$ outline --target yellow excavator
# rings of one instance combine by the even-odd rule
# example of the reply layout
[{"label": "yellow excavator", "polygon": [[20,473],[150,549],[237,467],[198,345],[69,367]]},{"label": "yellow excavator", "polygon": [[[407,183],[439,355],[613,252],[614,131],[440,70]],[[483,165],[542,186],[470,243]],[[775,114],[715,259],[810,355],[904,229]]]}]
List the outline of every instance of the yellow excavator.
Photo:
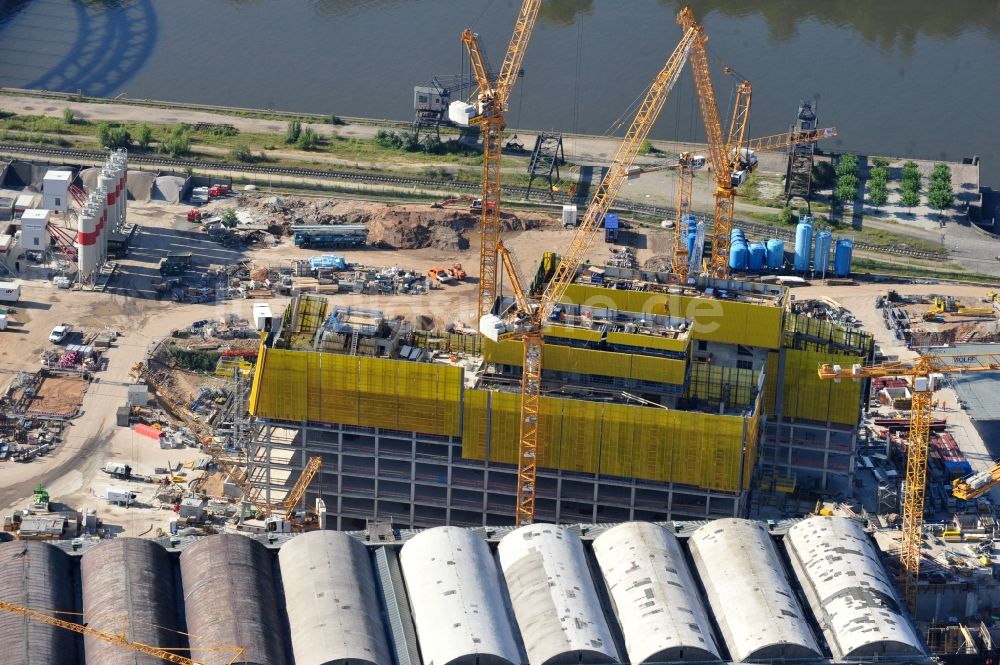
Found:
[{"label": "yellow excavator", "polygon": [[[941,314],[949,313],[963,316],[987,318],[991,318],[995,316],[994,307],[977,308],[961,306],[953,297],[949,296],[943,297],[933,296],[932,307],[924,313],[923,317],[924,321],[935,322]],[[995,298],[995,293],[991,296]]]}]

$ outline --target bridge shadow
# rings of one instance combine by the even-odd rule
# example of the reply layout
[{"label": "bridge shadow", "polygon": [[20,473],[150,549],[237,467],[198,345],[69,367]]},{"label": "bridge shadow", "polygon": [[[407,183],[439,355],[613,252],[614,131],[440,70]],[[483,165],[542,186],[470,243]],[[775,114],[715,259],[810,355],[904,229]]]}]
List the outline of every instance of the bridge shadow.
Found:
[{"label": "bridge shadow", "polygon": [[[37,77],[21,85],[25,88],[64,92],[80,92],[89,96],[110,96],[116,92],[144,66],[156,45],[158,34],[158,20],[152,0],[96,1],[71,3],[76,17],[75,35],[70,36],[57,48],[66,53],[60,61]],[[17,22],[7,18],[0,28],[0,39],[11,39],[15,35],[3,34],[16,28]]]}]

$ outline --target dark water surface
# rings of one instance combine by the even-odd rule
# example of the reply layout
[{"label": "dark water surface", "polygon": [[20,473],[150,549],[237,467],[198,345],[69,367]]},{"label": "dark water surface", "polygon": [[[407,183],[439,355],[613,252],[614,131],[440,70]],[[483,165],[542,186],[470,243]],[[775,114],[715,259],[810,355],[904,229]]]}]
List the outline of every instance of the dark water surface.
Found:
[{"label": "dark water surface", "polygon": [[[467,24],[478,31],[487,54],[498,67],[520,1],[501,0],[0,0],[0,85],[191,102],[400,119],[411,118],[412,86],[438,74],[460,73],[466,60],[458,35]],[[1000,185],[1000,112],[1000,6],[993,0],[826,0],[822,2],[710,0],[692,3],[710,38],[720,106],[727,107],[736,81],[720,73],[725,64],[754,83],[751,134],[762,135],[786,129],[801,97],[818,97],[821,124],[838,126],[841,148],[924,158],[957,159],[977,153],[984,158],[984,181]],[[643,90],[680,38],[674,17],[683,3],[666,0],[546,0],[525,61],[525,75],[513,93],[508,120],[512,126],[603,134]],[[698,140],[701,136],[691,78],[684,75],[653,134],[659,139]]]}]

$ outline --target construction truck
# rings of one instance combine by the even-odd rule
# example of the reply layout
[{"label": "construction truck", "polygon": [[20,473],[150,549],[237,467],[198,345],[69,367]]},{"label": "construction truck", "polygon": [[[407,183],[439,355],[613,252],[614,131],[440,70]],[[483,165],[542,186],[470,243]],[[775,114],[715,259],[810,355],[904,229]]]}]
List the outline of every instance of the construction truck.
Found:
[{"label": "construction truck", "polygon": [[446,269],[442,267],[433,267],[428,270],[427,277],[433,282],[444,285],[455,283],[455,277]]}]

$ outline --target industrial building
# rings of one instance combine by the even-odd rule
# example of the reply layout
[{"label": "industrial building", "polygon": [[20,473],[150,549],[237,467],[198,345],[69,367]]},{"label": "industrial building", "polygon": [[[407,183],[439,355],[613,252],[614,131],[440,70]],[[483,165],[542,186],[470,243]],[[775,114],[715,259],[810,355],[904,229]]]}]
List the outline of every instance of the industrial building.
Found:
[{"label": "industrial building", "polygon": [[[537,520],[554,522],[696,519],[745,516],[751,487],[809,483],[818,489],[837,493],[850,487],[862,388],[858,382],[819,382],[815,370],[822,361],[852,365],[872,353],[870,335],[789,311],[790,295],[785,286],[701,277],[682,287],[670,274],[609,267],[581,272],[543,332],[545,336]],[[361,528],[367,519],[386,518],[401,526],[510,524],[513,520],[519,426],[520,342],[508,340],[493,342],[473,334],[424,333],[378,312],[336,307],[323,297],[304,295],[294,299],[261,348],[248,409],[255,416],[251,478],[269,500],[281,500],[309,456],[323,456],[323,468],[313,485],[340,529]],[[558,258],[547,254],[535,278],[536,287],[548,278]]]},{"label": "industrial building", "polygon": [[[815,517],[772,526],[736,519],[686,524],[552,525],[487,528],[438,527],[422,531],[316,532],[255,537],[233,534],[155,541],[124,538],[74,549],[71,541],[0,543],[0,598],[61,612],[104,630],[126,615],[128,639],[163,647],[192,648],[195,659],[212,665],[231,662],[233,645],[246,648],[246,663],[265,665],[416,665],[423,663],[498,665],[543,665],[549,663],[596,663],[757,662],[799,654],[810,662],[929,662],[924,648],[860,524],[840,517]],[[6,665],[70,665],[156,662],[119,645],[85,638],[5,612],[0,614],[0,637],[7,650]]]}]

